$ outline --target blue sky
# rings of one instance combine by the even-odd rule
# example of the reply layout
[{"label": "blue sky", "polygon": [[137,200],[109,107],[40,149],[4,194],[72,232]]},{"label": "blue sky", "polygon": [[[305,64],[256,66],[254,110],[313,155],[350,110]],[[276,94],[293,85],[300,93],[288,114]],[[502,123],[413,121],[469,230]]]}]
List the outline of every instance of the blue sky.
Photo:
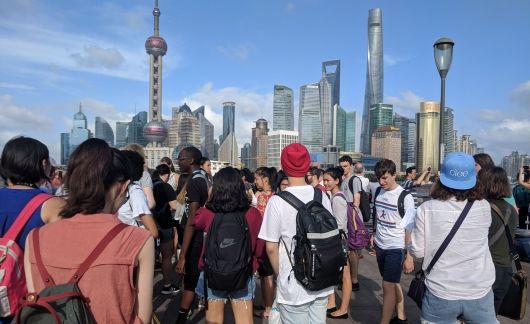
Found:
[{"label": "blue sky", "polygon": [[[158,0],[161,12],[160,33],[168,42],[168,51],[164,59],[163,86],[163,115],[169,119],[171,107],[187,102],[192,109],[205,104],[208,118],[214,123],[216,136],[222,131],[222,101],[236,101],[236,134],[240,145],[249,142],[253,122],[262,116],[272,122],[272,93],[274,84],[288,85],[295,91],[295,114],[298,109],[299,86],[320,80],[322,61],[341,59],[341,104],[347,111],[356,111],[361,120],[366,66],[368,9],[378,7],[382,9],[385,64],[384,78],[385,102],[393,104],[396,112],[412,117],[423,100],[440,100],[440,79],[434,63],[432,45],[439,37],[446,36],[455,40],[454,60],[446,83],[446,105],[455,109],[455,125],[459,135],[470,134],[498,161],[513,150],[530,154],[530,1],[525,0],[367,1],[327,0],[271,1],[182,1]],[[148,99],[148,59],[144,47],[145,39],[153,33],[152,1],[144,0],[87,1],[18,0],[0,2],[0,147],[10,138],[19,134],[35,137],[47,144],[54,159],[59,158],[59,133],[70,131],[72,117],[81,101],[92,129],[95,116],[102,116],[111,123],[130,120],[135,111],[146,110]]]}]

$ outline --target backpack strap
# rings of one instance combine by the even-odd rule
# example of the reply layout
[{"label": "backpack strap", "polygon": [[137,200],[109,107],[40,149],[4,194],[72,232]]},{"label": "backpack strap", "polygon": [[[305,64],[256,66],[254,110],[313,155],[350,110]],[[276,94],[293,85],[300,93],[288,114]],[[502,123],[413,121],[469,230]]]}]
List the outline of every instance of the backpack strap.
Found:
[{"label": "backpack strap", "polygon": [[[380,186],[378,187],[377,187],[374,195],[373,202],[372,218],[373,220],[373,232],[377,231],[376,230],[377,213],[376,206],[376,200],[382,189],[382,187]],[[399,198],[398,201],[399,203]]]},{"label": "backpack strap", "polygon": [[24,207],[18,215],[13,223],[6,233],[3,238],[15,241],[18,236],[37,208],[41,206],[44,202],[53,197],[54,196],[44,193],[39,193],[30,200]]},{"label": "backpack strap", "polygon": [[98,244],[77,270],[72,277],[69,282],[72,283],[78,283],[81,278],[90,266],[115,237],[119,233],[123,230],[129,226],[121,222],[114,226],[105,236]]},{"label": "backpack strap", "polygon": [[[398,198],[398,209],[399,215],[403,218],[405,214],[404,200],[407,195],[411,194],[409,190],[403,190],[400,194]],[[374,201],[375,203],[375,200]]]},{"label": "backpack strap", "polygon": [[[280,192],[276,194],[288,203],[297,210],[301,209],[304,205],[302,201],[301,201],[295,196],[291,193],[285,190]],[[315,199],[317,195],[318,194],[316,190],[314,195]],[[316,189],[320,192],[320,196],[322,195],[320,189]],[[321,201],[322,197],[320,197]]]},{"label": "backpack strap", "polygon": [[[111,229],[98,244],[90,254],[76,271],[68,283],[77,283],[90,266],[117,234],[127,227],[129,226],[120,222]],[[47,287],[55,285],[55,283],[53,279],[46,269],[43,263],[40,246],[39,233],[40,228],[36,228],[32,233],[33,243],[33,247],[35,255],[37,268],[44,283]]]},{"label": "backpack strap", "polygon": [[353,182],[354,178],[357,178],[361,183],[361,190],[359,190],[364,192],[364,190],[362,184],[362,180],[357,176],[353,175],[350,179],[348,183],[348,187],[349,189],[352,193],[353,196],[356,193],[354,192],[353,191]]},{"label": "backpack strap", "polygon": [[506,235],[509,245],[509,253],[511,257],[515,264],[517,271],[521,271],[522,267],[520,262],[520,258],[515,248],[514,249],[513,241],[509,227],[502,213],[498,207],[490,202],[491,207],[500,218],[504,226],[504,231]]}]

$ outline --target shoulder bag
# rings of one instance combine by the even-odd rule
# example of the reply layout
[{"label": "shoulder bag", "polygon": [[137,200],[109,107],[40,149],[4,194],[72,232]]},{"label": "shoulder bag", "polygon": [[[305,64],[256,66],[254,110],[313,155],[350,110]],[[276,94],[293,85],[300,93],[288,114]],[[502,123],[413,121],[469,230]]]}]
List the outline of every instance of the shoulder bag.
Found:
[{"label": "shoulder bag", "polygon": [[421,270],[416,272],[415,276],[412,280],[407,294],[418,306],[421,310],[422,304],[422,300],[426,289],[425,282],[425,278],[430,272],[435,264],[449,244],[452,239],[463,222],[465,218],[473,204],[473,201],[468,201],[456,222],[436,253],[425,271]]}]

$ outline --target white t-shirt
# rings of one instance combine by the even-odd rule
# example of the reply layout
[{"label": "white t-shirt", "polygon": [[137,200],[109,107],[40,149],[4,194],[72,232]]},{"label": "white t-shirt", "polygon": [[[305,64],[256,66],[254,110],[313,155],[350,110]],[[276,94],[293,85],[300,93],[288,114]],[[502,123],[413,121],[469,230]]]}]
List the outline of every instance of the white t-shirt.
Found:
[{"label": "white t-shirt", "polygon": [[[434,266],[431,272],[426,277],[425,283],[430,292],[440,298],[450,300],[469,300],[482,298],[490,291],[495,279],[495,270],[488,245],[488,233],[491,222],[491,211],[489,203],[485,200],[477,200],[473,205],[457,232]],[[412,232],[412,240],[411,253],[418,258],[424,257],[422,269],[426,269],[437,251],[458,219],[467,201],[458,201],[453,198],[446,201],[434,200],[425,201],[418,209],[415,228]]]},{"label": "white t-shirt", "polygon": [[[296,218],[297,210],[279,196],[273,195],[268,202],[258,238],[271,242],[279,242],[279,274],[277,280],[277,302],[289,305],[301,305],[313,301],[317,298],[327,296],[332,293],[334,287],[330,287],[319,291],[309,291],[299,284],[295,277],[285,248],[280,238],[285,242],[290,250],[294,250],[294,242],[292,245],[292,239],[296,232]],[[303,202],[306,203],[313,199],[314,195],[314,188],[309,185],[301,186],[288,187],[286,190],[294,195]],[[330,201],[324,193],[323,196],[323,206],[331,212],[332,212]]]},{"label": "white t-shirt", "polygon": [[123,204],[118,211],[118,217],[123,223],[134,226],[143,227],[140,217],[140,215],[146,214],[151,215],[151,212],[148,206],[146,195],[138,183],[139,182],[133,182],[128,189],[129,191],[129,197],[128,201]]},{"label": "white t-shirt", "polygon": [[331,202],[333,214],[337,221],[338,227],[339,230],[343,230],[347,235],[348,229],[347,224],[348,220],[347,218],[348,206],[345,197],[340,196],[339,192],[331,197]]},{"label": "white t-shirt", "polygon": [[404,189],[398,185],[394,190],[388,191],[381,189],[381,190],[375,201],[377,216],[377,226],[375,238],[375,244],[382,249],[405,249],[405,229],[414,219],[415,214],[414,201],[412,195],[406,195],[404,200],[405,216],[402,218],[399,213],[398,208],[398,199],[400,194]]}]

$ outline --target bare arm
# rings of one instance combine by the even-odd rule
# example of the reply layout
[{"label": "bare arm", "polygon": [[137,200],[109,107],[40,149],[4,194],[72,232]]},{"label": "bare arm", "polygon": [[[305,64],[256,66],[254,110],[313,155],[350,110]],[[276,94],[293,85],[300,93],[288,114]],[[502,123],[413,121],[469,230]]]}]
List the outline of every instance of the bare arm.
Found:
[{"label": "bare arm", "polygon": [[154,198],[153,189],[152,187],[144,187],[142,188],[147,198],[148,205],[149,209],[153,209],[155,207],[156,203]]},{"label": "bare arm", "polygon": [[175,200],[170,201],[168,202],[171,209],[175,210],[177,206],[177,201]]},{"label": "bare arm", "polygon": [[24,258],[24,268],[26,281],[27,289],[28,292],[35,292],[32,276],[31,271],[31,267],[30,258],[31,248],[29,242],[30,237],[31,233],[30,231],[30,235],[27,236],[25,245]]},{"label": "bare arm", "polygon": [[66,203],[65,199],[58,197],[52,197],[45,202],[42,207],[41,212],[41,218],[44,223],[51,223],[56,221],[60,219],[59,213],[63,207]]},{"label": "bare arm", "polygon": [[266,251],[273,269],[274,273],[277,275],[279,272],[279,243],[277,242],[271,242],[267,241],[266,244]]},{"label": "bare arm", "polygon": [[192,239],[195,229],[193,223],[195,216],[196,211],[199,209],[199,202],[191,202],[189,205],[188,215],[188,219],[185,226],[184,231],[183,240],[179,257],[179,260],[177,264],[177,272],[183,274],[184,272],[184,268],[186,255]]},{"label": "bare arm", "polygon": [[[428,176],[430,173],[430,171],[426,170],[425,170],[415,182],[414,180],[414,186],[420,186],[425,184],[426,183],[429,177]],[[425,178],[427,177],[427,180]]]},{"label": "bare arm", "polygon": [[136,281],[137,295],[137,299],[136,308],[138,316],[142,321],[144,323],[150,323],[152,315],[152,300],[153,288],[154,266],[154,239],[149,238],[145,243],[138,256],[138,269]]},{"label": "bare arm", "polygon": [[359,208],[360,204],[360,194],[361,193],[357,192],[353,194],[353,202],[356,207]]},{"label": "bare arm", "polygon": [[411,232],[407,230],[405,230],[405,245],[407,248],[407,252],[403,266],[403,269],[405,273],[411,273],[414,269],[414,265],[413,258],[410,252],[408,252],[408,247],[410,246],[411,242]]},{"label": "bare arm", "polygon": [[150,232],[153,238],[157,238],[159,233],[158,232],[157,226],[155,221],[151,214],[141,214],[140,217],[141,221],[145,228],[146,229]]}]

